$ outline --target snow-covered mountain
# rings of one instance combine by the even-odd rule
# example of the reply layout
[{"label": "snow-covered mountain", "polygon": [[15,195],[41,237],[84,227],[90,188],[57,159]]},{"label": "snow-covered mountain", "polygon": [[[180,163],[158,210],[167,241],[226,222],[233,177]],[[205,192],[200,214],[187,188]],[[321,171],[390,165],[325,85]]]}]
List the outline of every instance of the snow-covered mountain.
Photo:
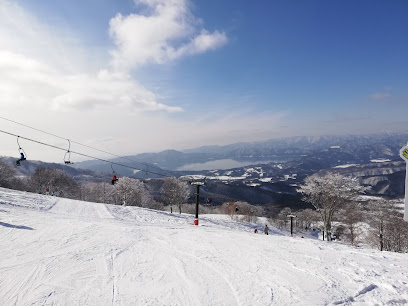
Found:
[{"label": "snow-covered mountain", "polygon": [[[406,142],[408,134],[381,134],[377,135],[351,136],[295,137],[248,144],[238,144],[221,147],[205,147],[194,150],[190,153],[186,153],[170,150],[159,153],[141,154],[127,158],[135,161],[115,159],[114,161],[142,169],[142,171],[116,166],[115,170],[119,175],[145,179],[161,177],[150,172],[179,177],[188,175],[206,177],[207,185],[202,188],[202,198],[211,197],[215,206],[230,200],[240,200],[255,204],[260,204],[276,208],[288,206],[294,209],[306,208],[297,191],[298,186],[303,183],[305,177],[320,171],[325,172],[331,171],[358,177],[361,183],[371,187],[369,194],[397,198],[404,197],[404,185],[405,165],[399,156],[399,150]],[[100,181],[109,181],[112,169],[110,164],[92,161],[74,164],[75,168],[59,165],[27,161],[18,170],[28,176],[37,166],[62,168],[79,180]],[[237,162],[246,156],[248,164],[232,167],[228,167],[235,157]],[[189,168],[194,168],[191,163],[198,163],[198,168],[211,164],[214,169],[190,171]],[[161,170],[160,166],[169,169],[182,166],[183,170]],[[92,173],[87,167],[96,171],[103,171],[103,173]],[[286,161],[269,162],[273,158]],[[258,161],[264,157],[268,160]]]},{"label": "snow-covered mountain", "polygon": [[220,159],[252,160],[257,161],[265,160],[280,161],[296,160],[303,155],[309,155],[315,152],[327,150],[330,148],[341,148],[341,151],[356,155],[366,156],[368,160],[374,158],[372,154],[383,157],[394,157],[398,156],[399,149],[408,142],[408,134],[404,133],[381,133],[383,134],[359,135],[342,135],[312,136],[291,137],[274,139],[263,141],[247,143],[239,143],[223,146],[206,146],[188,150],[183,150],[184,153],[205,154],[212,155]]},{"label": "snow-covered mountain", "polygon": [[[168,150],[157,153],[146,153],[125,157],[128,159],[113,159],[113,161],[147,170],[146,164],[171,171],[180,170],[206,170],[238,168],[240,163],[244,166],[272,162],[285,162],[297,160],[303,156],[311,156],[335,150],[342,155],[342,163],[367,163],[374,159],[386,158],[392,160],[399,159],[399,149],[408,142],[408,134],[373,134],[375,135],[352,136],[353,135],[339,136],[297,137],[267,140],[262,142],[240,143],[223,146],[208,146],[184,151]],[[94,161],[88,161],[75,164],[75,167],[90,169],[96,171],[110,171],[110,166],[105,163]],[[123,168],[117,171],[123,171],[122,175],[131,175],[131,170]],[[228,166],[234,160],[237,166]]]},{"label": "snow-covered mountain", "polygon": [[[200,216],[200,226],[193,226],[193,215],[181,215],[133,207],[127,207],[90,203],[4,189],[0,189],[0,305],[354,305],[402,305],[408,303],[408,255],[377,251],[362,246],[354,247],[336,242],[325,242],[305,233],[296,233],[293,237],[272,227],[269,235],[263,235],[262,229],[267,220],[261,219],[257,225],[231,221],[227,216],[209,215]],[[258,234],[254,234],[255,227],[259,229]]]}]

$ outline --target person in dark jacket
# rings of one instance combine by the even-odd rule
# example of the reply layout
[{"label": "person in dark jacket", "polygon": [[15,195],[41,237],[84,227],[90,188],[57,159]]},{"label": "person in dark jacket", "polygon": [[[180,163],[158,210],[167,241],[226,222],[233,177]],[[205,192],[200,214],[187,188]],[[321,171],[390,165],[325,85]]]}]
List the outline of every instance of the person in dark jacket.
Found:
[{"label": "person in dark jacket", "polygon": [[265,225],[264,232],[267,236],[269,232],[269,229],[267,225]]}]

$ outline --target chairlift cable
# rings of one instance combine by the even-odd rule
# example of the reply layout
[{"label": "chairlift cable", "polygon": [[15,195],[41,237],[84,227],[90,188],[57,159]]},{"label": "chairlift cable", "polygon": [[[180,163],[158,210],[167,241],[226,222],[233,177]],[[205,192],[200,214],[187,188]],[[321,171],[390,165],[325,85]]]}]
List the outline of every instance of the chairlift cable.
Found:
[{"label": "chairlift cable", "polygon": [[[71,141],[67,138],[51,133],[33,127],[13,120],[0,116],[0,120],[1,119],[20,125],[40,132],[48,135],[62,139],[67,140],[78,145],[101,152],[107,154],[123,159],[136,163],[149,167],[147,163],[140,162],[130,159],[126,157],[120,156],[116,154],[105,151],[100,149],[71,140]],[[150,165],[153,168],[155,168],[171,174],[174,176],[176,176],[174,173],[168,170],[161,169],[161,168]],[[164,176],[166,175],[161,175]]]},{"label": "chairlift cable", "polygon": [[[89,155],[79,152],[74,151],[70,151],[71,153],[90,158],[108,163],[112,165],[117,165],[123,167],[141,171],[143,171],[143,169],[138,168],[130,166],[124,165],[123,164],[107,160]],[[36,140],[21,136],[2,130],[0,130],[0,132],[13,136],[18,137],[17,140],[18,142],[18,138],[24,139],[33,142],[46,146],[61,150],[66,151],[66,149],[53,145],[49,144]],[[163,175],[163,174],[151,171],[146,171],[146,172],[164,177],[168,177],[167,175]]]}]

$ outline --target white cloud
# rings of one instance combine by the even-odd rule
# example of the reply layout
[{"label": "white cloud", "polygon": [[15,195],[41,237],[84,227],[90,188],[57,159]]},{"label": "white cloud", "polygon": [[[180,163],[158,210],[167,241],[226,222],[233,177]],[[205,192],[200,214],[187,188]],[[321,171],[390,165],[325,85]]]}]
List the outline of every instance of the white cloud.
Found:
[{"label": "white cloud", "polygon": [[111,51],[113,58],[113,64],[116,69],[130,69],[148,63],[156,63],[160,64],[177,59],[183,56],[196,54],[216,49],[224,45],[227,41],[227,35],[223,32],[215,31],[211,33],[204,29],[199,30],[198,27],[200,23],[189,11],[187,0],[140,0],[134,2],[144,5],[147,9],[144,15],[140,14],[132,14],[125,16],[118,14],[110,20],[110,29],[109,33],[114,40],[117,48]]},{"label": "white cloud", "polygon": [[112,73],[107,70],[101,70],[96,76],[84,75],[79,75],[69,76],[67,81],[64,84],[64,92],[53,98],[53,105],[56,109],[61,108],[68,108],[72,107],[82,109],[98,107],[109,107],[114,102],[115,108],[125,110],[145,110],[150,111],[161,110],[171,112],[183,111],[180,107],[173,107],[157,102],[155,94],[147,90],[126,74]]},{"label": "white cloud", "polygon": [[218,31],[211,33],[203,29],[197,34],[199,21],[190,14],[187,0],[140,0],[135,2],[146,7],[148,16],[132,14],[128,16],[118,15],[110,21],[110,32],[118,48],[110,52],[116,67],[126,68],[121,73],[109,71],[102,65],[95,67],[95,62],[104,63],[94,58],[101,55],[87,54],[74,34],[66,29],[59,29],[42,23],[15,3],[7,0],[0,3],[0,104],[14,107],[27,104],[58,110],[75,109],[113,108],[131,111],[158,111],[175,112],[182,111],[182,108],[161,103],[157,95],[132,78],[128,69],[150,62],[162,63],[179,58],[185,55],[192,55],[216,49],[226,43],[226,35]]},{"label": "white cloud", "polygon": [[227,42],[227,38],[225,34],[217,31],[211,34],[206,30],[202,30],[201,34],[197,36],[192,40],[188,43],[180,47],[180,48],[169,53],[170,58],[176,58],[180,57],[184,55],[191,55],[205,52],[208,50],[214,50],[222,46]]},{"label": "white cloud", "polygon": [[14,108],[28,105],[42,109],[63,110],[71,108],[83,110],[98,107],[102,107],[106,109],[120,109],[124,111],[136,111],[141,110],[174,112],[183,110],[179,107],[169,106],[159,102],[157,96],[140,84],[127,73],[114,73],[102,68],[95,69],[86,63],[90,56],[99,56],[91,54],[87,55],[73,35],[64,29],[59,30],[43,24],[14,3],[6,1],[0,1],[0,106]]}]

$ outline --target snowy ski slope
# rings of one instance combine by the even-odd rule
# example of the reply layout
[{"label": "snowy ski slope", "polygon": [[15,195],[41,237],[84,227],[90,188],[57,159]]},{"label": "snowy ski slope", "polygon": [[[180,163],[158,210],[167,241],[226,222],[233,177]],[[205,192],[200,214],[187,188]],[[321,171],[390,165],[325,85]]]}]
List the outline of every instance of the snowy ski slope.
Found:
[{"label": "snowy ski slope", "polygon": [[329,243],[313,239],[286,236],[273,229],[271,235],[253,234],[253,226],[233,222],[222,216],[204,216],[200,218],[200,226],[192,226],[193,216],[173,214],[134,207],[124,207],[84,202],[16,191],[0,188],[0,305],[358,305],[408,305],[408,255],[356,248],[338,243]]}]

